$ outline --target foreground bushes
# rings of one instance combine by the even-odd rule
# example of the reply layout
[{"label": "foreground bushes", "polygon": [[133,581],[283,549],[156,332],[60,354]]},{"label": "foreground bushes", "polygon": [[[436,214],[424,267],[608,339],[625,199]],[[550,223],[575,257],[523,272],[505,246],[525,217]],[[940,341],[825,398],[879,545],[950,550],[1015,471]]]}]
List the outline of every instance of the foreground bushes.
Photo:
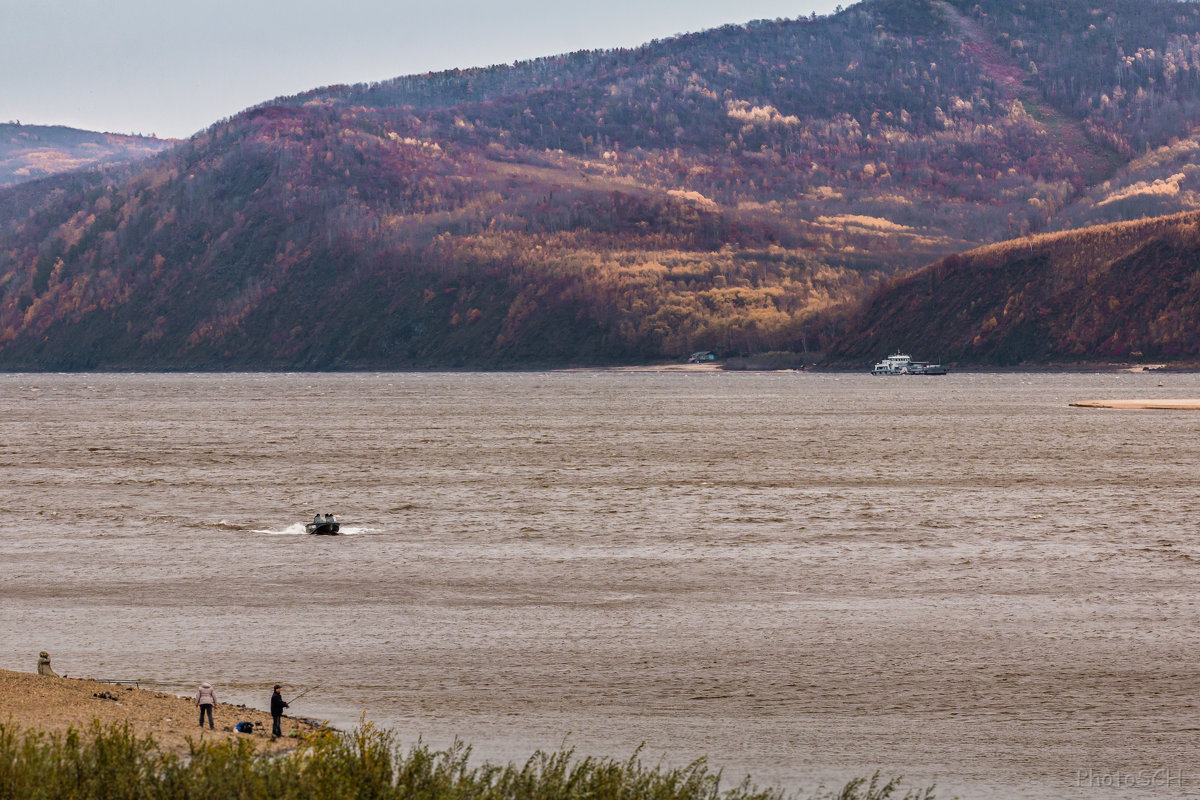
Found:
[{"label": "foreground bushes", "polygon": [[[194,746],[187,757],[159,752],[151,738],[138,738],[128,726],[93,727],[85,735],[73,730],[60,737],[33,732],[19,733],[10,725],[0,724],[0,800],[227,800],[350,800],[667,800],[786,800],[778,790],[760,790],[746,782],[735,788],[719,789],[720,775],[709,771],[702,760],[681,769],[646,768],[635,755],[627,761],[574,757],[573,752],[537,753],[522,766],[468,765],[470,748],[458,743],[444,751],[433,751],[420,744],[403,753],[391,734],[366,723],[350,734],[323,732],[309,737],[290,755],[273,758],[257,756],[250,740]],[[882,782],[876,777],[851,781],[839,793],[821,795],[828,800],[897,800],[897,781]],[[904,800],[931,800],[932,789],[905,794]]]}]

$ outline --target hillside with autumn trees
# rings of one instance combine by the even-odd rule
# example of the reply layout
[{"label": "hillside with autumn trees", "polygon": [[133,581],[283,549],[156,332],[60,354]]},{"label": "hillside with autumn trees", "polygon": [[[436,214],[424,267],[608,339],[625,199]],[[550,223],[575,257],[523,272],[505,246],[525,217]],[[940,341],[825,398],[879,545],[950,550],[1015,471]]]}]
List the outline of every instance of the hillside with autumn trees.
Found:
[{"label": "hillside with autumn trees", "polygon": [[[583,52],[512,64],[321,89],[264,103],[147,159],[121,168],[73,172],[0,191],[0,369],[324,369],[608,364],[670,359],[708,348],[729,355],[771,351],[863,353],[886,310],[878,286],[901,292],[917,267],[991,242],[1027,242],[1047,232],[1200,208],[1191,156],[1200,146],[1200,7],[1178,2],[867,0],[832,16],[732,25],[623,50]],[[1004,363],[1011,356],[964,348],[960,357]]]},{"label": "hillside with autumn trees", "polygon": [[951,256],[926,267],[889,280],[861,310],[849,333],[835,344],[829,358],[846,364],[860,363],[900,342],[921,342],[925,351],[949,362],[1001,366],[1044,363],[1115,362],[1195,362],[1200,359],[1200,214],[1189,213],[1036,236]]},{"label": "hillside with autumn trees", "polygon": [[163,151],[173,145],[173,141],[144,136],[94,132],[59,126],[23,125],[19,122],[0,123],[0,188],[88,167],[129,163]]}]

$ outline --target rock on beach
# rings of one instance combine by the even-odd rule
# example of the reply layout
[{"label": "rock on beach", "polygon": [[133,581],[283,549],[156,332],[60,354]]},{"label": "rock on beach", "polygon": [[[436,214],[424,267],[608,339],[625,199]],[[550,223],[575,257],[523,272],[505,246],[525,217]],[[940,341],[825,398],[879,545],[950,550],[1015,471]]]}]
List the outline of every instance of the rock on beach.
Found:
[{"label": "rock on beach", "polygon": [[[94,720],[103,725],[128,723],[139,737],[151,736],[161,750],[185,753],[189,750],[189,740],[194,743],[250,739],[261,753],[278,753],[293,749],[299,740],[288,736],[271,741],[271,717],[269,712],[220,702],[214,708],[215,729],[198,727],[199,712],[193,698],[85,679],[59,678],[0,669],[0,724],[49,733],[64,733],[71,727],[86,733]],[[318,727],[310,721],[284,716],[284,734],[295,728],[306,734]],[[241,734],[232,729],[240,721],[254,722],[253,734]],[[220,697],[220,685],[215,688]]]}]

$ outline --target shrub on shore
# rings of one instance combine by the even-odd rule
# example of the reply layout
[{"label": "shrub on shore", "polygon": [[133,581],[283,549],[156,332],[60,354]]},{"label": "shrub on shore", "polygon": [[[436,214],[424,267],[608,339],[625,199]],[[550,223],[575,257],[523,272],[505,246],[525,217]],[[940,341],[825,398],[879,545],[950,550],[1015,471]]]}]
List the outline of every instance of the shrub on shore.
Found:
[{"label": "shrub on shore", "polygon": [[[49,736],[0,723],[0,800],[37,797],[46,800],[311,800],[718,800],[786,800],[778,789],[760,790],[748,781],[727,790],[720,787],[721,774],[710,771],[702,759],[678,770],[643,766],[637,753],[627,761],[575,756],[571,750],[535,754],[524,764],[470,766],[470,748],[460,742],[441,752],[419,743],[404,753],[391,734],[366,722],[350,734],[325,731],[306,737],[293,753],[275,758],[258,756],[249,740],[193,745],[188,756],[161,752],[150,737],[139,738],[127,724],[104,728],[95,722],[89,731]],[[933,800],[932,788],[898,795],[898,780],[882,781],[877,775],[853,780],[839,791],[816,796],[828,800]]]}]

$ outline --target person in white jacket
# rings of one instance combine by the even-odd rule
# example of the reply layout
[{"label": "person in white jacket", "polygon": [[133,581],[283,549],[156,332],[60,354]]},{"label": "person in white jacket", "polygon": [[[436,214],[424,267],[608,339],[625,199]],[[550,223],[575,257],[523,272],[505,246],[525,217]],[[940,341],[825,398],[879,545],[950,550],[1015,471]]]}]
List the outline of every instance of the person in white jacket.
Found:
[{"label": "person in white jacket", "polygon": [[200,685],[196,698],[196,705],[198,705],[200,710],[200,716],[199,725],[203,727],[206,713],[207,715],[210,729],[214,729],[213,716],[213,708],[216,702],[215,694],[213,688],[207,681]]}]

